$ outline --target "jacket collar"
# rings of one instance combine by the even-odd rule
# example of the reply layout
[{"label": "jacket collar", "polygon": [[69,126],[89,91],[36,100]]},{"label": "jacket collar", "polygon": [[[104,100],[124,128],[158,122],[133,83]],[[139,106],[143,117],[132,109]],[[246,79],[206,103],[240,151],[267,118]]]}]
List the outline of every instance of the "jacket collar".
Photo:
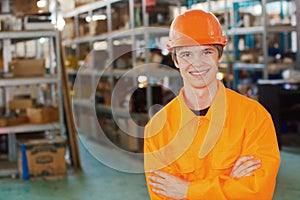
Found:
[{"label": "jacket collar", "polygon": [[181,89],[181,90],[178,96],[180,109],[181,111],[181,116],[180,114],[181,118],[180,125],[179,127],[184,127],[186,125],[192,120],[196,118],[198,117],[190,110],[190,109],[185,102],[184,97],[184,89]]},{"label": "jacket collar", "polygon": [[219,88],[216,96],[210,109],[211,109],[211,118],[207,132],[199,152],[199,158],[204,158],[213,148],[219,139],[224,126],[225,126],[226,112],[226,101],[227,101],[226,97],[226,93],[224,85],[220,82],[219,83]]},{"label": "jacket collar", "polygon": [[[214,100],[207,113],[204,117],[206,119],[210,121],[208,130],[205,137],[200,149],[199,156],[199,158],[204,158],[213,148],[217,142],[221,134],[223,128],[225,124],[226,114],[226,93],[224,85],[220,82],[218,84],[218,90]],[[189,122],[193,120],[198,117],[189,109],[184,100],[184,96],[183,93],[184,91],[183,88],[178,96],[181,112],[182,113],[181,118],[180,127],[183,127],[189,124]]]}]

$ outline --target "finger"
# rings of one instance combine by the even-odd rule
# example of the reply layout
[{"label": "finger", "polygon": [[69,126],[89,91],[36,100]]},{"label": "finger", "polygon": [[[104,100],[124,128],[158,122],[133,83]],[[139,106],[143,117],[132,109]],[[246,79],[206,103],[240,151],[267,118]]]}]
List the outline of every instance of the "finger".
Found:
[{"label": "finger", "polygon": [[250,167],[254,166],[258,164],[260,164],[260,160],[259,159],[257,160],[252,160],[245,162],[236,168],[234,169],[232,169],[230,176],[230,177],[234,177],[237,176],[246,169]]},{"label": "finger", "polygon": [[249,156],[243,156],[239,158],[238,158],[233,167],[233,170],[237,169],[239,166],[245,162],[254,158],[255,157],[251,155]]},{"label": "finger", "polygon": [[167,182],[164,178],[156,176],[148,176],[149,180],[153,182],[163,184],[167,184]]},{"label": "finger", "polygon": [[254,158],[255,157],[251,155],[249,156],[243,156],[238,158],[235,163],[231,171],[230,176],[231,177],[232,177],[237,173],[236,170],[245,162]]},{"label": "finger", "polygon": [[165,172],[159,171],[153,170],[155,171],[152,171],[150,172],[161,177],[165,179],[167,179],[171,177],[173,177],[173,176]]},{"label": "finger", "polygon": [[258,158],[257,160],[253,160],[249,161],[246,162],[241,165],[240,166],[237,170],[237,171],[241,172],[245,170],[250,167],[254,166],[258,164],[260,164],[260,160]]},{"label": "finger", "polygon": [[162,184],[154,182],[149,182],[149,184],[153,187],[157,189],[164,190],[165,188],[166,187]]},{"label": "finger", "polygon": [[152,188],[152,191],[155,193],[168,197],[166,191],[157,189],[156,188]]},{"label": "finger", "polygon": [[240,172],[237,176],[237,178],[245,177],[246,176],[251,176],[249,175],[257,169],[261,167],[261,165],[259,164],[255,164],[257,165],[254,165]]},{"label": "finger", "polygon": [[257,169],[261,167],[260,163],[256,163],[256,164],[249,166],[246,168],[236,170],[234,174],[232,175],[235,177],[239,177],[237,178],[245,176],[246,174],[250,174],[256,170]]}]

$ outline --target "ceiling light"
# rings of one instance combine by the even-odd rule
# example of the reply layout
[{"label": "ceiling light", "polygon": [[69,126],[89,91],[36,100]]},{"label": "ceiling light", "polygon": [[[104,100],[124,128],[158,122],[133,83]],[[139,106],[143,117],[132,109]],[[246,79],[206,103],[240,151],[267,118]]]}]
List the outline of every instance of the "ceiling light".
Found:
[{"label": "ceiling light", "polygon": [[41,0],[37,1],[37,7],[41,8],[46,7],[47,3],[47,1],[45,0]]}]

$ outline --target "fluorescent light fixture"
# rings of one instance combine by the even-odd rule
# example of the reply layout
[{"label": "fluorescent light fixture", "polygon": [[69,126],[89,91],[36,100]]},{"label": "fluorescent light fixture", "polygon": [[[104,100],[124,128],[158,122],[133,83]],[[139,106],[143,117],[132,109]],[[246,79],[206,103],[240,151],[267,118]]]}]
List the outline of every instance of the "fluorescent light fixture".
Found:
[{"label": "fluorescent light fixture", "polygon": [[43,38],[43,37],[39,39],[40,44],[44,44],[46,42],[46,38]]},{"label": "fluorescent light fixture", "polygon": [[107,16],[103,14],[101,15],[94,15],[91,17],[92,16],[88,16],[85,18],[86,22],[96,21],[101,20],[106,20],[107,18]]},{"label": "fluorescent light fixture", "polygon": [[116,41],[113,41],[113,45],[120,45],[122,43],[118,40],[114,40]]},{"label": "fluorescent light fixture", "polygon": [[145,76],[139,76],[138,78],[138,82],[141,83],[143,83],[147,81],[147,77]]},{"label": "fluorescent light fixture", "polygon": [[108,45],[106,41],[101,41],[99,42],[95,42],[93,45],[93,49],[96,50],[106,50],[108,47]]},{"label": "fluorescent light fixture", "polygon": [[37,2],[37,6],[38,8],[42,8],[46,7],[47,3],[47,1],[45,0],[38,0]]}]

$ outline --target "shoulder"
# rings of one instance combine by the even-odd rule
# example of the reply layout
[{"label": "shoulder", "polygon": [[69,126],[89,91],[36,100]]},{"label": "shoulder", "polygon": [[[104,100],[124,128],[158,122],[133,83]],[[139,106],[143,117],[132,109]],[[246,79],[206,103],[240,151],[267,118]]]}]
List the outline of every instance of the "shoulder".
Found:
[{"label": "shoulder", "polygon": [[230,89],[226,88],[226,97],[228,101],[227,105],[231,111],[232,110],[233,110],[237,112],[242,113],[246,112],[250,114],[250,113],[254,114],[253,113],[265,115],[269,115],[268,111],[256,100],[250,98],[240,94]]},{"label": "shoulder", "polygon": [[[246,134],[250,136],[254,134],[251,133],[255,133],[255,135],[260,135],[264,134],[273,135],[274,133],[274,127],[272,118],[268,111],[257,101],[249,98],[238,93],[234,91],[228,89],[226,92],[227,98],[229,99],[227,102],[227,114],[226,123],[229,125],[227,126],[232,128],[238,132],[243,132],[240,136],[244,137]],[[267,129],[269,131],[264,131]]]}]

